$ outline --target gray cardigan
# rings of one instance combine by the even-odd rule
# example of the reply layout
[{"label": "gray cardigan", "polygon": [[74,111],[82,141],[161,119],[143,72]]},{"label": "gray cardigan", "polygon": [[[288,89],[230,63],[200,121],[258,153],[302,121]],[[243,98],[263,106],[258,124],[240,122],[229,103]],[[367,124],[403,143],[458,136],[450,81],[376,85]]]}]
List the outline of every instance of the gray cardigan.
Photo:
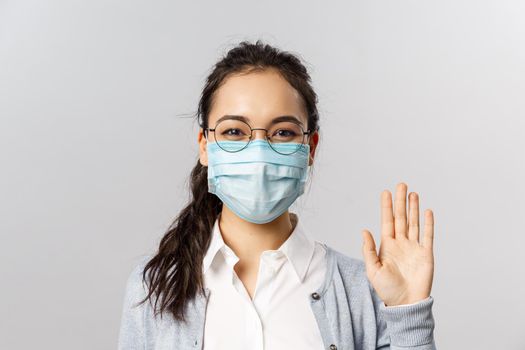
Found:
[{"label": "gray cardigan", "polygon": [[[432,310],[433,300],[432,296],[415,304],[387,308],[369,282],[366,274],[364,261],[346,255],[323,243],[327,251],[327,271],[325,279],[321,287],[310,295],[309,301],[321,333],[324,346],[326,350],[371,350],[380,349],[402,350],[412,349],[423,350],[436,350],[433,334],[435,325]],[[200,294],[188,303],[187,315],[188,323],[177,322],[168,312],[161,317],[154,318],[151,304],[146,302],[137,307],[133,307],[134,303],[145,297],[145,286],[142,281],[142,269],[152,255],[147,255],[142,257],[127,279],[118,343],[118,349],[148,349],[202,349],[206,308],[210,290],[206,288],[205,295]]]}]

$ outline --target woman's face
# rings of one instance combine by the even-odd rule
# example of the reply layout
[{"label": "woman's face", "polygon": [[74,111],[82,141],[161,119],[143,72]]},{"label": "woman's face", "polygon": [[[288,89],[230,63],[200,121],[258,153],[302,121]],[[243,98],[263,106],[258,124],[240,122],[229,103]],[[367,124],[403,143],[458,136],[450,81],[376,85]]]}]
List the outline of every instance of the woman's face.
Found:
[{"label": "woman's face", "polygon": [[[253,128],[262,128],[269,129],[274,118],[286,115],[296,116],[306,132],[308,126],[307,119],[307,113],[300,95],[275,69],[267,69],[263,71],[256,71],[246,74],[237,74],[228,76],[215,93],[215,99],[210,111],[208,124],[210,128],[214,128],[219,118],[225,115],[238,115],[246,117],[248,123]],[[208,166],[206,147],[206,140],[203,135],[203,130],[200,128],[198,136],[200,161],[203,166]],[[312,164],[319,135],[316,131],[309,137],[310,153],[309,165]],[[265,139],[265,130],[253,130],[253,139]],[[209,142],[214,142],[213,132],[209,132]]]}]

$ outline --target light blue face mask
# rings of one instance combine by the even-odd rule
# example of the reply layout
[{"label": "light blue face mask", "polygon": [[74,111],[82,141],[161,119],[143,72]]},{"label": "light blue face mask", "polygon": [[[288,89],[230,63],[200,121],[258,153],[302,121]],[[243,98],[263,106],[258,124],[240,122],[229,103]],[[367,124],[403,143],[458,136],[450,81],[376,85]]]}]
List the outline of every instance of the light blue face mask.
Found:
[{"label": "light blue face mask", "polygon": [[[208,191],[218,196],[227,207],[244,220],[259,224],[270,222],[285,212],[304,191],[305,183],[308,177],[309,145],[305,144],[295,153],[288,155],[278,153],[273,150],[266,140],[256,139],[250,142],[247,147],[237,152],[228,152],[220,148],[216,142],[207,142],[208,164]],[[277,151],[284,153],[297,149],[298,143],[278,143],[273,146]],[[222,147],[239,143],[239,141],[221,141]]]}]

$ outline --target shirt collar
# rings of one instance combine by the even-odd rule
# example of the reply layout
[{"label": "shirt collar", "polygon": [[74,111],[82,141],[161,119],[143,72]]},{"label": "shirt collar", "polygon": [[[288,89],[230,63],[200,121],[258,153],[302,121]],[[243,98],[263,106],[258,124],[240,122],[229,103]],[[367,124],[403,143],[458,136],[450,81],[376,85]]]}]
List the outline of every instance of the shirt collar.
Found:
[{"label": "shirt collar", "polygon": [[[290,212],[290,218],[294,227],[293,231],[287,239],[277,250],[282,251],[292,266],[300,281],[303,281],[308,268],[314,253],[315,243],[309,236],[297,214]],[[222,237],[219,226],[220,213],[216,219],[212,231],[212,238],[208,249],[203,260],[203,273],[206,273],[220,249],[228,251],[233,256],[234,260],[238,260],[238,258],[230,247],[226,245]]]}]

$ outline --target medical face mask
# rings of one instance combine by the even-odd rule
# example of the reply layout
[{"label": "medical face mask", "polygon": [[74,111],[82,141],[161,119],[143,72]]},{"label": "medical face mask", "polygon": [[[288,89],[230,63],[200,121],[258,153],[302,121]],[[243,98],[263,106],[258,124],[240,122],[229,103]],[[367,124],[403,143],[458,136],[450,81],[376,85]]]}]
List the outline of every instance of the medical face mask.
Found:
[{"label": "medical face mask", "polygon": [[[223,149],[215,142],[207,142],[208,164],[208,191],[216,195],[237,215],[247,221],[260,224],[270,222],[285,212],[300,195],[304,193],[304,189],[308,174],[309,145],[305,144],[294,153],[288,155],[278,153],[273,150],[272,146],[279,152],[288,153],[296,149],[298,145],[297,143],[278,143],[269,145],[267,141],[262,139],[254,139],[243,150],[235,152],[228,152]],[[229,143],[234,143],[240,141],[220,141],[223,148]]]}]

